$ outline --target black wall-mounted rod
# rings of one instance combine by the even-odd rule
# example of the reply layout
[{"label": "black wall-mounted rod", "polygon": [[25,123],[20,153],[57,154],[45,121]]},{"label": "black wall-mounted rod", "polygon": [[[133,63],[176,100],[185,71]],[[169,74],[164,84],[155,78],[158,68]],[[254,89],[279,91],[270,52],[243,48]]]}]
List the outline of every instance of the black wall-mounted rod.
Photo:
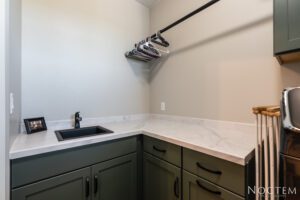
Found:
[{"label": "black wall-mounted rod", "polygon": [[[161,33],[163,33],[167,31],[177,25],[181,23],[191,17],[197,14],[202,11],[211,6],[221,0],[213,0],[209,2],[192,12],[188,14],[180,19],[171,24],[159,31]],[[156,36],[156,34],[154,34],[150,37],[153,38],[157,37]]]}]

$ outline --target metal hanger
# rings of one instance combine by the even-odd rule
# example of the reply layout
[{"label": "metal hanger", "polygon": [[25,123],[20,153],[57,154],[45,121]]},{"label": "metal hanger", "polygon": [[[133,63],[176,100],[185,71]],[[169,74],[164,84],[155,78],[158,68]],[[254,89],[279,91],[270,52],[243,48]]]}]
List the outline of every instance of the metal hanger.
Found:
[{"label": "metal hanger", "polygon": [[160,32],[158,32],[158,34],[157,32],[153,38],[151,35],[151,40],[152,42],[157,44],[161,46],[168,47],[169,47],[170,44],[169,43],[166,39],[165,41],[165,38],[162,37]]},{"label": "metal hanger", "polygon": [[163,46],[159,45],[158,45],[153,42],[152,43],[151,37],[149,37],[145,40],[147,41],[147,45],[148,45],[155,49],[162,54],[168,54],[171,52],[166,48],[162,48],[164,49],[160,48]]},{"label": "metal hanger", "polygon": [[186,20],[206,9],[216,3],[220,1],[221,0],[212,0],[197,9],[181,18],[173,23],[162,29],[156,33],[151,36],[149,40],[147,37],[147,39],[135,45],[135,49],[125,54],[126,57],[141,60],[145,62],[148,62],[154,59],[159,58],[165,53],[169,54],[169,51],[160,49],[160,48],[153,44],[154,43],[162,47],[169,47],[170,45],[169,43],[161,34],[176,26]]},{"label": "metal hanger", "polygon": [[149,56],[153,58],[160,58],[161,56],[161,55],[158,51],[153,48],[149,46],[145,45],[146,41],[142,41],[137,44],[136,45],[136,49],[140,52]]}]

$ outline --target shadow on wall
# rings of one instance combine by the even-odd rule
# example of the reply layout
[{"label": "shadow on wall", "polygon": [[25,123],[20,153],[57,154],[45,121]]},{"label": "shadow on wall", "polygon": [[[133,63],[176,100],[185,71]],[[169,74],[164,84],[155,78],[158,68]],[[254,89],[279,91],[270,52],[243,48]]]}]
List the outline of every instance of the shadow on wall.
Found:
[{"label": "shadow on wall", "polygon": [[155,77],[159,70],[164,64],[168,59],[169,55],[159,59],[155,59],[149,63],[144,62],[128,58],[126,58],[128,63],[135,75],[135,76],[139,77],[148,83],[149,83],[152,81],[152,77]]},{"label": "shadow on wall", "polygon": [[173,51],[170,55],[170,56],[174,56],[175,55],[191,49],[196,48],[199,46],[204,45],[208,43],[215,42],[213,41],[219,40],[225,37],[233,35],[238,33],[255,27],[269,22],[269,21],[273,20],[273,15],[270,15],[256,21],[254,21],[250,23],[236,28],[232,30],[227,31],[216,35],[206,39],[198,42],[189,46]]},{"label": "shadow on wall", "polygon": [[158,60],[153,61],[150,65],[150,70],[149,79],[148,79],[150,84],[150,81],[151,83],[153,79],[164,65],[169,58],[170,55],[167,56],[162,58]]},{"label": "shadow on wall", "polygon": [[161,59],[150,64],[150,74],[149,81],[151,82],[162,67],[169,57],[175,56],[186,51],[191,50],[198,47],[221,39],[247,30],[255,27],[269,22],[273,20],[273,15],[269,15],[265,17],[247,24],[228,31],[215,35],[204,40],[202,40],[190,45],[174,51],[169,54],[168,57]]},{"label": "shadow on wall", "polygon": [[131,68],[134,73],[136,77],[138,77],[143,80],[147,82],[149,82],[149,63],[146,63],[139,61],[131,59],[127,59],[126,57],[129,66],[131,66]]}]

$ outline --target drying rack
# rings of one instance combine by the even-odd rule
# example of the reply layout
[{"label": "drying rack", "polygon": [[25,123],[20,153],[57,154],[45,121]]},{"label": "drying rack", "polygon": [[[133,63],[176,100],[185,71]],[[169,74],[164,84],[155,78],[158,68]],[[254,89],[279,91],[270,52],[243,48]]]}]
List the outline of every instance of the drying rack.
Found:
[{"label": "drying rack", "polygon": [[[279,148],[280,140],[279,136],[280,130],[280,121],[281,114],[279,106],[262,106],[258,107],[254,107],[252,110],[256,117],[257,131],[257,139],[255,151],[256,163],[256,200],[278,200],[279,195],[275,189],[279,186]],[[264,194],[261,194],[257,191],[262,191],[261,188],[266,189],[263,191],[270,191]]]},{"label": "drying rack", "polygon": [[[171,24],[160,30],[156,33],[147,38],[153,39],[153,40],[157,39],[160,35],[161,34],[171,29],[181,23],[185,21],[195,15],[206,9],[221,0],[212,0],[210,1],[192,12],[188,14],[176,21]],[[125,55],[128,58],[138,60],[137,58],[130,55],[129,52],[126,52]]]}]

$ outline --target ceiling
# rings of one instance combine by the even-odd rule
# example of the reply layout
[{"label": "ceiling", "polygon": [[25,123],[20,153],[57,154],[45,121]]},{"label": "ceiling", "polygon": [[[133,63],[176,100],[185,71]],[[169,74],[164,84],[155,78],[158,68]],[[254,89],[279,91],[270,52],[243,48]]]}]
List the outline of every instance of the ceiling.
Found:
[{"label": "ceiling", "polygon": [[150,8],[152,6],[158,2],[159,1],[161,0],[135,0]]}]

